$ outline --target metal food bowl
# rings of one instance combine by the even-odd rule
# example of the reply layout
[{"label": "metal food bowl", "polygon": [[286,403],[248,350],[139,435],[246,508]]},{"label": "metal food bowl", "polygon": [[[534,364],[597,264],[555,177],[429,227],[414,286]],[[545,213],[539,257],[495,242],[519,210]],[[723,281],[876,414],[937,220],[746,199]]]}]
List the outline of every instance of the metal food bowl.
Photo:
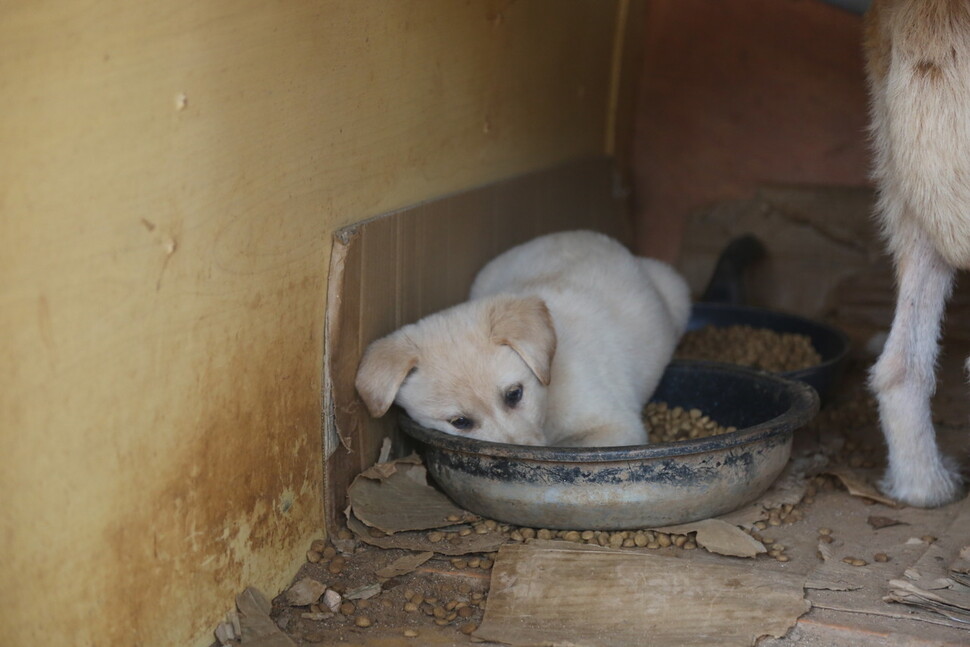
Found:
[{"label": "metal food bowl", "polygon": [[843,372],[850,349],[850,341],[847,335],[839,329],[819,321],[788,313],[745,305],[743,275],[768,254],[763,243],[754,235],[744,235],[732,240],[723,250],[699,303],[694,304],[687,328],[689,332],[706,326],[723,327],[743,325],[770,330],[779,333],[792,333],[807,336],[821,359],[820,363],[802,369],[779,373],[784,377],[809,383],[818,392],[823,404],[831,397]]},{"label": "metal food bowl", "polygon": [[783,377],[804,382],[810,385],[818,392],[823,403],[829,399],[836,388],[847,361],[850,345],[849,337],[839,329],[816,320],[772,310],[735,304],[702,302],[694,304],[686,330],[693,331],[708,326],[721,328],[738,325],[743,325],[770,330],[779,333],[791,333],[803,335],[809,338],[812,345],[821,358],[820,363],[802,369],[778,373]]},{"label": "metal food bowl", "polygon": [[725,427],[734,426],[738,431],[701,439],[647,445],[598,448],[539,447],[486,442],[423,428],[402,413],[399,420],[402,430],[422,445],[424,461],[434,481],[461,507],[483,516],[508,523],[536,528],[614,530],[666,526],[707,518],[733,510],[763,494],[789,460],[794,431],[812,419],[819,407],[816,391],[804,383],[732,365],[677,360],[669,365],[653,398],[672,407],[697,408]]}]

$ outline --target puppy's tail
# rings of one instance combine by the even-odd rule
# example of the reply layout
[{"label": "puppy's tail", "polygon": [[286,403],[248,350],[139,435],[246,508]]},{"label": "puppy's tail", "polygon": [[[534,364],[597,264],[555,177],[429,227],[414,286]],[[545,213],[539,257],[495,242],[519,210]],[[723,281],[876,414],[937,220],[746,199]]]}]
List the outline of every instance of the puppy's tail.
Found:
[{"label": "puppy's tail", "polygon": [[671,266],[655,259],[645,258],[639,258],[642,273],[656,288],[660,294],[667,308],[678,334],[684,333],[690,314],[691,306],[690,289],[685,279]]}]

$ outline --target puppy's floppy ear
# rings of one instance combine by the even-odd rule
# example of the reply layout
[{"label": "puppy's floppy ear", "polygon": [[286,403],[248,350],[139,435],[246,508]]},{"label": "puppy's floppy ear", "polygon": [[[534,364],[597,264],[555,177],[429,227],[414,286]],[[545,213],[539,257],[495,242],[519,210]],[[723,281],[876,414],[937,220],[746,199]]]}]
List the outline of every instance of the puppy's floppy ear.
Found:
[{"label": "puppy's floppy ear", "polygon": [[497,344],[510,346],[522,359],[543,385],[548,385],[550,380],[551,367],[556,348],[556,336],[552,318],[544,301],[538,297],[496,299],[490,306],[488,314],[491,338]]},{"label": "puppy's floppy ear", "polygon": [[358,367],[355,383],[357,390],[372,416],[379,417],[385,414],[394,401],[401,385],[411,370],[418,364],[418,350],[405,335],[393,334],[370,343]]}]

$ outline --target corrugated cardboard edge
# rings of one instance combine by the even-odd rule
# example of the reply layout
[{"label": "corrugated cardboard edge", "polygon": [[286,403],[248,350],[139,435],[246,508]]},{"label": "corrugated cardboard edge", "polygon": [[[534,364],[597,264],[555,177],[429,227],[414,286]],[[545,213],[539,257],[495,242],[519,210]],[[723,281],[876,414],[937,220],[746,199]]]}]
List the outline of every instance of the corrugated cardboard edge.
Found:
[{"label": "corrugated cardboard edge", "polygon": [[344,271],[350,244],[358,234],[356,227],[339,230],[334,235],[330,266],[324,336],[325,340],[324,359],[322,424],[324,431],[324,460],[330,459],[340,443],[350,452],[350,439],[342,434],[336,422],[332,376],[333,372],[332,362],[333,350],[332,340],[338,337],[340,330],[340,315],[342,307]]}]

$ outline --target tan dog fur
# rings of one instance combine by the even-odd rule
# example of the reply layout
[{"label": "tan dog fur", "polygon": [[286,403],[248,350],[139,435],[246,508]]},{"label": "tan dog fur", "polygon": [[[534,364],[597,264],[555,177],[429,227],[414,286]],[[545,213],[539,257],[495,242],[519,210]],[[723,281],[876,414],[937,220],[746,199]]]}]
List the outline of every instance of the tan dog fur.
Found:
[{"label": "tan dog fur", "polygon": [[929,404],[936,386],[935,373],[941,323],[956,269],[970,268],[970,3],[965,0],[875,0],[866,16],[865,48],[871,99],[871,124],[875,157],[874,176],[879,188],[878,218],[895,263],[898,289],[896,311],[887,342],[870,375],[870,385],[878,399],[881,424],[888,445],[889,466],[881,487],[894,498],[918,506],[936,506],[951,501],[961,493],[961,480],[955,462],[939,453]]},{"label": "tan dog fur", "polygon": [[657,261],[635,257],[616,241],[594,232],[565,232],[544,236],[507,251],[484,267],[474,282],[469,301],[426,317],[370,344],[361,361],[356,380],[356,388],[373,416],[382,416],[395,401],[419,424],[445,432],[498,442],[532,445],[604,446],[645,444],[648,437],[639,413],[654,390],[686,324],[690,306],[687,283],[669,267]]}]

